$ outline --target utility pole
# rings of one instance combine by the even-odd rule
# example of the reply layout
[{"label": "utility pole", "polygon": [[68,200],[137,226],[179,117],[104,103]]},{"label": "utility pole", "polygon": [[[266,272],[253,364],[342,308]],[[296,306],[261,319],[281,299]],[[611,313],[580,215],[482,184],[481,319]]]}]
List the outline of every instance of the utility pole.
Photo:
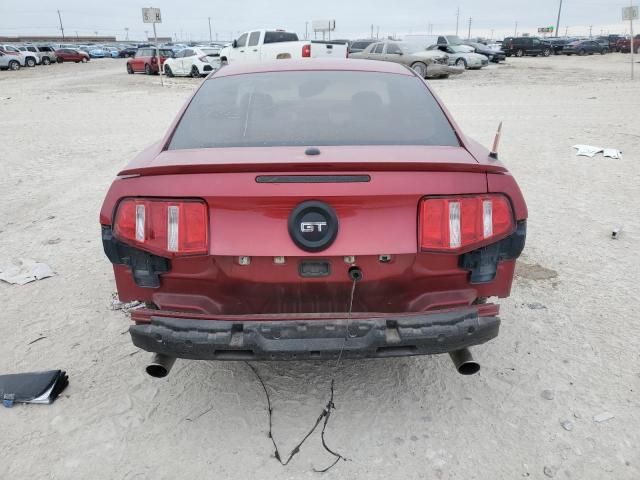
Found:
[{"label": "utility pole", "polygon": [[125,40],[126,41],[130,40],[129,39],[129,27],[125,27],[124,29],[126,33]]},{"label": "utility pole", "polygon": [[566,26],[565,29],[565,37],[569,36],[568,35],[568,26]]},{"label": "utility pole", "polygon": [[57,12],[59,19],[60,25],[60,29],[62,34],[62,38],[64,41],[65,37],[63,24],[62,22],[60,10],[57,10]]},{"label": "utility pole", "polygon": [[373,39],[374,37],[374,26],[372,23],[371,28],[371,37],[369,38]]},{"label": "utility pole", "polygon": [[456,36],[458,36],[459,30],[459,21],[460,9],[458,6],[456,16]]},{"label": "utility pole", "polygon": [[558,12],[556,28],[555,32],[557,36],[559,33],[559,28],[561,13],[563,0],[560,0]]},{"label": "utility pole", "polygon": [[212,42],[212,32],[211,21],[211,17],[208,17],[209,30],[209,34],[210,42]]},{"label": "utility pole", "polygon": [[589,30],[589,38],[592,38],[592,31],[593,25],[590,25]]},{"label": "utility pole", "polygon": [[469,17],[468,28],[468,35],[467,39],[470,39],[471,37],[471,33],[472,17]]},{"label": "utility pole", "polygon": [[305,23],[305,40],[308,40],[308,26],[309,22],[307,20]]},{"label": "utility pole", "polygon": [[517,37],[518,23],[518,21],[516,21],[515,24],[514,37]]}]

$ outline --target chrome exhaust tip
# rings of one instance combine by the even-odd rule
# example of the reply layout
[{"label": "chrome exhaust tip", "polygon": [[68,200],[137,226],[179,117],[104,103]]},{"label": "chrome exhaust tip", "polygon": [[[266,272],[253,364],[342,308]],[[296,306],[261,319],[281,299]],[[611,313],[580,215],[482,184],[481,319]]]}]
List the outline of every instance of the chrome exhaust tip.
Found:
[{"label": "chrome exhaust tip", "polygon": [[460,350],[449,352],[449,354],[454,365],[459,374],[464,375],[472,375],[477,373],[480,369],[480,364],[474,360],[472,355],[469,349],[465,348]]},{"label": "chrome exhaust tip", "polygon": [[151,376],[155,378],[163,378],[167,376],[171,370],[173,366],[175,361],[175,357],[172,357],[162,354],[155,353],[153,357],[151,362],[147,365],[146,369],[146,373]]}]

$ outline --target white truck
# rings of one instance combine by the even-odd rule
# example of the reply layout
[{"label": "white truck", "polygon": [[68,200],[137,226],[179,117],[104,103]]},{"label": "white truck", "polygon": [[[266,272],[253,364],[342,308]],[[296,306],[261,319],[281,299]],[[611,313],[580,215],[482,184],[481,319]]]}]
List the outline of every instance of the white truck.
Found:
[{"label": "white truck", "polygon": [[348,53],[347,45],[339,42],[307,41],[299,41],[297,34],[280,30],[266,30],[262,29],[245,32],[229,46],[223,48],[220,53],[220,60],[222,65],[229,63],[251,63],[283,59],[318,58],[346,58]]}]

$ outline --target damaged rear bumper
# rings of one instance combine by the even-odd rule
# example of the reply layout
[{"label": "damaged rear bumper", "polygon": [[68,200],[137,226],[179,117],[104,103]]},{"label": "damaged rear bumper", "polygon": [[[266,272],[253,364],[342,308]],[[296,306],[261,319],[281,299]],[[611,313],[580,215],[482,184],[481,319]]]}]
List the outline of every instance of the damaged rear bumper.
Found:
[{"label": "damaged rear bumper", "polygon": [[337,319],[237,321],[180,318],[151,315],[149,323],[140,323],[130,327],[130,333],[134,344],[144,350],[179,358],[209,360],[317,360],[337,358],[341,354],[342,358],[365,358],[388,357],[447,353],[487,342],[496,337],[499,331],[500,319],[496,316],[482,316],[475,307],[444,312],[394,316],[390,314],[376,318]]}]

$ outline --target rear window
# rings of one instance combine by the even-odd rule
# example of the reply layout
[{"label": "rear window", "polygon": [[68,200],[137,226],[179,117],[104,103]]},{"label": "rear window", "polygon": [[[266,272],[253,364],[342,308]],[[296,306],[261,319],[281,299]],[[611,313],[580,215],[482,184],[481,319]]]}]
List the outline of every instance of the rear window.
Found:
[{"label": "rear window", "polygon": [[366,41],[355,41],[357,42],[353,42],[351,46],[352,49],[360,49],[364,50],[367,47],[374,42]]},{"label": "rear window", "polygon": [[298,41],[298,37],[295,33],[272,31],[266,31],[263,43],[265,44],[272,43],[290,42],[294,41]]},{"label": "rear window", "polygon": [[339,71],[288,72],[273,72],[213,78],[203,83],[178,124],[170,142],[169,149],[215,148],[220,147],[365,145],[432,145],[459,146],[455,132],[432,95],[420,80],[413,76],[383,73]]}]

